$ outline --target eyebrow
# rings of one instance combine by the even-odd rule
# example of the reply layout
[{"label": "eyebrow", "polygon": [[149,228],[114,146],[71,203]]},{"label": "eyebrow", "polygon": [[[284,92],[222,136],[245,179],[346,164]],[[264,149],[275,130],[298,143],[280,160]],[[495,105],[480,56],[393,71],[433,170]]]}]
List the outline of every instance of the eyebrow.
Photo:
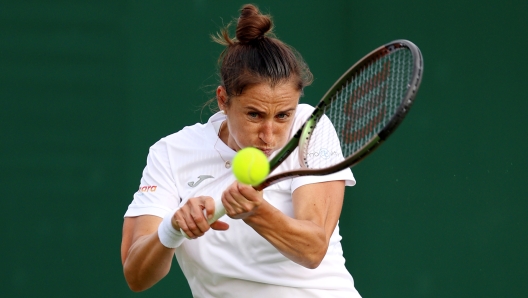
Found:
[{"label": "eyebrow", "polygon": [[[249,111],[254,111],[260,113],[264,113],[264,112],[253,106],[248,106],[244,108]],[[281,110],[283,111],[278,111],[278,113],[277,114],[281,113],[285,113],[294,111],[297,109],[295,108],[289,108],[291,109]]]}]

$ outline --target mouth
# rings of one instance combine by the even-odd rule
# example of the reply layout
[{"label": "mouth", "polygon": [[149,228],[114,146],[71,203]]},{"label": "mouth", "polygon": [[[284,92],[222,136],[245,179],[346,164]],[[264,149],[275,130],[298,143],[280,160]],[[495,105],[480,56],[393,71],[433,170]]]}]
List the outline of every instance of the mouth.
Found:
[{"label": "mouth", "polygon": [[260,150],[268,157],[272,154],[274,150],[273,149],[259,148],[258,147],[256,148]]}]

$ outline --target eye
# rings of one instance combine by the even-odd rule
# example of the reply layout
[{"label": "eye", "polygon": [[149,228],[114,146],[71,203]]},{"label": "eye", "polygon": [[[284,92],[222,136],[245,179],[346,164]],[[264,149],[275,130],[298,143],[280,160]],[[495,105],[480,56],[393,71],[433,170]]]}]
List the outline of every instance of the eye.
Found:
[{"label": "eye", "polygon": [[289,116],[289,114],[287,113],[281,113],[276,116],[278,119],[284,120],[288,118]]},{"label": "eye", "polygon": [[256,112],[248,112],[248,116],[251,118],[256,118],[258,117],[258,113]]}]

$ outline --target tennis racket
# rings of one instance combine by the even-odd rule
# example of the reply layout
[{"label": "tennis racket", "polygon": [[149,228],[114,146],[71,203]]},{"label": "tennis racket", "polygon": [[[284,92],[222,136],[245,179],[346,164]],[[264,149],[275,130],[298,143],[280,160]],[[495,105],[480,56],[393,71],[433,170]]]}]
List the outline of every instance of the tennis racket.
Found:
[{"label": "tennis racket", "polygon": [[[423,67],[423,58],[417,46],[406,40],[396,40],[380,47],[371,52],[346,71],[325,94],[311,115],[293,137],[270,162],[270,172],[276,169],[297,147],[299,162],[302,168],[271,176],[254,188],[260,190],[284,180],[299,176],[316,175],[328,175],[354,166],[380,146],[396,129],[408,113],[415,98],[422,79]],[[212,223],[226,213],[220,201],[216,203],[214,217],[208,222]]]}]

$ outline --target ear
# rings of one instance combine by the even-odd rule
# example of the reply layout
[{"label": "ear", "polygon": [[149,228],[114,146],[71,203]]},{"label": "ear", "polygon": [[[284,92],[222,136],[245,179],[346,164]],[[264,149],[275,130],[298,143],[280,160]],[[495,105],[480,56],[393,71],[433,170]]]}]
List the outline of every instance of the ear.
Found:
[{"label": "ear", "polygon": [[222,86],[218,86],[216,91],[217,101],[218,106],[221,111],[224,111],[226,108],[226,106],[228,99],[227,93],[224,87]]}]

